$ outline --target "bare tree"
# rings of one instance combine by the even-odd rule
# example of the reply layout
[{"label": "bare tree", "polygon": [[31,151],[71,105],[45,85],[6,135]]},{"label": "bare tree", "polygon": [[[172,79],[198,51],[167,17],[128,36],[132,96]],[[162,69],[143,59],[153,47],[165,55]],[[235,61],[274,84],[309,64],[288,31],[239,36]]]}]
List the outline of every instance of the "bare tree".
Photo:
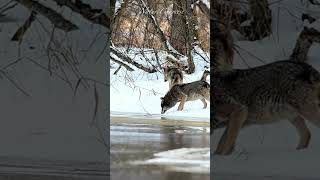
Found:
[{"label": "bare tree", "polygon": [[[141,48],[145,49],[149,48],[153,49],[155,55],[156,54],[161,51],[166,53],[171,57],[167,60],[176,64],[188,73],[194,73],[195,67],[193,60],[193,54],[196,47],[201,49],[203,46],[199,45],[205,41],[200,42],[198,39],[199,35],[199,29],[202,30],[201,28],[195,28],[198,26],[197,22],[196,3],[190,0],[186,1],[175,2],[164,0],[151,1],[143,0],[127,0],[122,3],[115,15],[114,19],[120,20],[114,25],[112,36],[112,41],[115,45],[114,48],[120,47],[133,48]],[[139,68],[137,66],[137,62],[132,59],[129,61],[124,60],[123,63],[135,66],[139,69],[141,69],[147,72],[155,72],[149,70],[160,66],[159,60],[157,56],[157,58],[153,60],[147,60],[151,67],[149,68],[145,65],[139,63],[143,68]],[[170,5],[172,5],[174,9],[169,9]],[[119,50],[118,53],[124,53],[124,51]],[[141,50],[141,55],[145,57],[142,51]],[[130,6],[126,3],[130,1]]]}]

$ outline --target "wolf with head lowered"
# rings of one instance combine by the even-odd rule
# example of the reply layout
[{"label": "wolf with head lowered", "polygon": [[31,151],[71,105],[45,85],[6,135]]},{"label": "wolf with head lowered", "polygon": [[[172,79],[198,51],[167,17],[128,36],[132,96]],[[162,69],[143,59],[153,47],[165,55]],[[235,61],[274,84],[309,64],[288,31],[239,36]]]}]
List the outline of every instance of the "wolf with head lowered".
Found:
[{"label": "wolf with head lowered", "polygon": [[190,101],[201,100],[203,104],[203,109],[207,108],[207,101],[210,102],[210,85],[206,80],[207,76],[211,73],[209,71],[205,70],[200,80],[188,83],[176,84],[166,93],[164,97],[161,97],[161,114],[165,113],[165,112],[173,107],[180,101],[178,109],[179,111],[183,110],[185,102]]}]

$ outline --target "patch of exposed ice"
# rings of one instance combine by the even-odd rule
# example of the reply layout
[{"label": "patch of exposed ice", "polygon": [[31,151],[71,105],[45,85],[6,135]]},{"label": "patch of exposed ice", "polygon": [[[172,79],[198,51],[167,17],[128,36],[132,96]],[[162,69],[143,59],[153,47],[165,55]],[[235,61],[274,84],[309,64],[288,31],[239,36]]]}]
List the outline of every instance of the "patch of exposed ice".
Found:
[{"label": "patch of exposed ice", "polygon": [[164,166],[167,170],[179,172],[200,173],[209,174],[210,172],[210,148],[179,148],[181,149],[177,149],[161,152],[154,154],[154,158],[143,161],[137,162],[133,162],[134,164],[145,165],[155,165]]}]

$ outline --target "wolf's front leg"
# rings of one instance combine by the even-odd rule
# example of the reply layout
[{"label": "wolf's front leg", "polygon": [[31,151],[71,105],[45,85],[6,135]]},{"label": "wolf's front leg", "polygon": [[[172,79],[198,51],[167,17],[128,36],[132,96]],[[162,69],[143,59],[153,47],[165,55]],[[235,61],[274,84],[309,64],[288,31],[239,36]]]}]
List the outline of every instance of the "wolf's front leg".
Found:
[{"label": "wolf's front leg", "polygon": [[178,111],[182,111],[184,107],[184,105],[187,99],[187,96],[185,95],[181,95],[181,99],[180,103],[178,107]]},{"label": "wolf's front leg", "polygon": [[299,116],[292,120],[290,120],[291,123],[296,129],[297,130],[300,137],[299,143],[296,149],[298,150],[307,148],[309,144],[311,138],[311,134],[310,131],[306,125],[305,120],[301,117]]},{"label": "wolf's front leg", "polygon": [[236,107],[238,108],[234,108],[231,113],[228,119],[229,119],[226,129],[220,140],[217,148],[215,152],[215,154],[223,155],[227,155],[231,154],[234,148],[236,140],[241,128],[242,128],[243,124],[247,119],[248,113],[248,108],[240,105]]},{"label": "wolf's front leg", "polygon": [[202,99],[201,100],[204,106],[203,109],[206,109],[207,107],[207,103],[205,99],[204,98]]}]

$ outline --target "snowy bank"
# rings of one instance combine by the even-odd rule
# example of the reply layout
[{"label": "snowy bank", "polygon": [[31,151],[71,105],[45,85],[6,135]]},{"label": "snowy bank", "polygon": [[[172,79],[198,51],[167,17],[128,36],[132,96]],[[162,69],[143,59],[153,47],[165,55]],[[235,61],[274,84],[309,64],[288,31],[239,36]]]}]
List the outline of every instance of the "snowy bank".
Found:
[{"label": "snowy bank", "polygon": [[[110,72],[110,95],[111,101],[110,103],[111,115],[115,115],[120,112],[129,114],[136,113],[159,116],[161,111],[161,102],[160,97],[163,97],[169,88],[168,82],[164,82],[163,74],[159,72],[153,73],[152,74],[146,73],[140,70],[132,71],[133,72],[128,71],[123,68],[114,76],[114,72],[116,71],[117,65],[114,65]],[[187,102],[183,111],[177,111],[178,107],[178,104],[163,115],[163,117],[187,117],[200,118],[198,119],[209,121],[210,115],[210,105],[208,102],[208,106],[205,110],[201,101],[197,100],[198,101]],[[184,83],[196,81],[200,79],[205,68],[208,64],[199,56],[195,55],[196,72],[190,75],[184,73]],[[137,54],[133,52],[131,54],[133,58],[138,61],[143,57],[135,55]],[[149,59],[152,59],[152,54],[148,53]],[[161,59],[164,59],[164,54],[162,54]],[[207,81],[210,81],[208,77]]]}]

